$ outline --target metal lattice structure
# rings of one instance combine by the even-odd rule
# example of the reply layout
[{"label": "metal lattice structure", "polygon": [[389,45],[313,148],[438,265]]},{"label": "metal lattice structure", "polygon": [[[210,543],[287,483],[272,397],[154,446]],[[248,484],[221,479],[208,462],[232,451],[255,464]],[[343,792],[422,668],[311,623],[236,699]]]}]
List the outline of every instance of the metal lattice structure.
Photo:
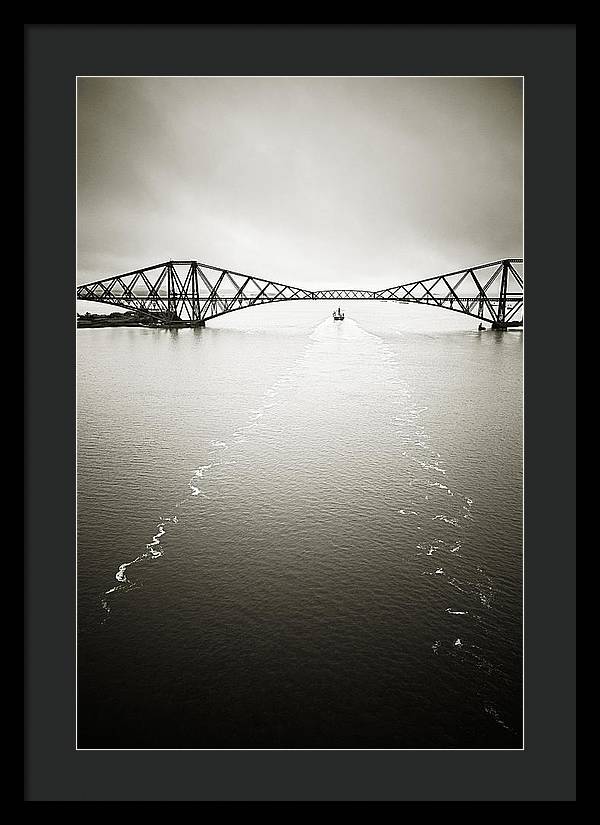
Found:
[{"label": "metal lattice structure", "polygon": [[78,286],[76,299],[113,305],[135,312],[148,323],[164,326],[204,326],[206,321],[237,310],[269,303],[297,300],[378,300],[431,305],[463,313],[487,322],[499,329],[523,325],[523,282],[522,259],[510,258],[377,291],[350,289],[308,290],[192,261],[171,261]]},{"label": "metal lattice structure", "polygon": [[395,300],[407,303],[429,304],[463,313],[490,322],[494,328],[505,328],[511,326],[521,326],[523,322],[523,282],[522,259],[506,259],[454,272],[428,278],[377,292],[376,297],[383,300]]}]

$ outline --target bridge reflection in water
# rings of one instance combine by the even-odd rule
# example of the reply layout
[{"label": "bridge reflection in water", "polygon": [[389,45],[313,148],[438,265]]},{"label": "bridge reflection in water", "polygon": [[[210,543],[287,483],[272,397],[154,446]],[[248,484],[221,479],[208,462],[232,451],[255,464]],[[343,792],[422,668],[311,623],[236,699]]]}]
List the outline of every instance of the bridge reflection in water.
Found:
[{"label": "bridge reflection in water", "polygon": [[76,299],[118,306],[138,313],[152,323],[162,326],[204,326],[206,321],[237,310],[275,302],[298,300],[376,300],[423,304],[459,312],[487,322],[495,329],[523,326],[523,259],[509,258],[376,291],[353,289],[308,290],[192,261],[171,261],[78,286]]}]

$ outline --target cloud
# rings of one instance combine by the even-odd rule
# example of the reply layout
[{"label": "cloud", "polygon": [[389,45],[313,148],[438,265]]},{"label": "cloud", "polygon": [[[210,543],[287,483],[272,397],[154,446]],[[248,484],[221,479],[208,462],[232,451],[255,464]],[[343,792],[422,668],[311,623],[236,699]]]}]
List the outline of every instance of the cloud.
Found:
[{"label": "cloud", "polygon": [[78,162],[79,282],[173,258],[193,259],[308,287],[343,284],[375,288],[522,252],[522,88],[517,78],[85,78],[78,81]]}]

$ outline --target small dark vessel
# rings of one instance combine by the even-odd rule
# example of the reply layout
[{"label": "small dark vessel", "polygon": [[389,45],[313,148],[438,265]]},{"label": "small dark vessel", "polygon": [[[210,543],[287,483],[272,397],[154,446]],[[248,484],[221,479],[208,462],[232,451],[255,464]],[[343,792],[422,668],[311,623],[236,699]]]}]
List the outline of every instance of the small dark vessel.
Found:
[{"label": "small dark vessel", "polygon": [[483,331],[487,328],[482,324],[480,323],[479,327],[478,328],[479,331]]},{"label": "small dark vessel", "polygon": [[339,306],[337,310],[333,312],[333,318],[335,321],[339,321],[344,320],[344,313],[342,313],[340,307],[339,309]]}]

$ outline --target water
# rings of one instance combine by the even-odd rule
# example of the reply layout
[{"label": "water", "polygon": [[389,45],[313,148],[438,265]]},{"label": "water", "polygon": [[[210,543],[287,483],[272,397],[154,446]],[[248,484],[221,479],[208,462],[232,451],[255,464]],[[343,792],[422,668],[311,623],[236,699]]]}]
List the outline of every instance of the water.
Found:
[{"label": "water", "polygon": [[78,331],[78,745],[88,748],[520,748],[522,738],[522,332],[477,332],[477,320],[437,309],[366,302],[346,302],[344,322],[334,323],[328,302],[296,302],[246,310],[214,320],[203,330],[98,329]]}]

